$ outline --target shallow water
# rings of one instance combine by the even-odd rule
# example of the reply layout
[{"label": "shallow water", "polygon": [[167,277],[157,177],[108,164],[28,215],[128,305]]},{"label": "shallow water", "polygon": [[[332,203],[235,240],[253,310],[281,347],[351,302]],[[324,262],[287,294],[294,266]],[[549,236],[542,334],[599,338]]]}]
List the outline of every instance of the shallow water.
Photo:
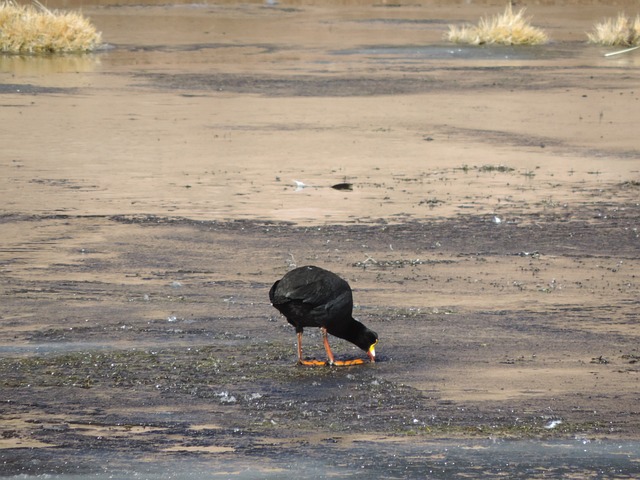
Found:
[{"label": "shallow water", "polygon": [[[85,215],[136,214],[174,215],[205,219],[255,218],[316,223],[451,216],[472,205],[480,212],[492,215],[508,201],[534,210],[548,202],[589,201],[593,194],[585,184],[608,185],[636,179],[638,150],[634,135],[638,108],[637,53],[605,60],[606,49],[577,42],[579,29],[588,30],[591,18],[607,12],[601,7],[581,8],[579,18],[550,7],[533,12],[556,30],[554,43],[540,48],[444,46],[442,36],[448,22],[482,13],[480,7],[380,7],[296,8],[204,4],[181,6],[84,8],[103,33],[109,48],[93,55],[44,58],[0,56],[4,159],[1,163],[3,212]],[[353,192],[337,192],[327,187],[345,180],[354,184]],[[485,165],[510,167],[510,173],[477,171]],[[296,189],[294,179],[314,188]]]},{"label": "shallow water", "polygon": [[[304,478],[469,478],[489,479],[504,476],[511,478],[556,478],[579,477],[634,478],[640,471],[637,461],[640,456],[639,442],[577,439],[570,441],[531,441],[494,440],[470,441],[398,442],[391,440],[355,441],[346,448],[332,446],[340,440],[329,438],[309,450],[325,449],[327,455],[317,460],[317,451],[308,455],[289,454],[285,447],[279,452],[272,451],[264,461],[260,460],[264,453],[256,452],[241,460],[234,459],[233,454],[220,454],[217,460],[190,455],[186,449],[181,456],[164,462],[161,458],[149,464],[140,464],[139,460],[131,458],[128,466],[126,456],[115,459],[107,455],[96,458],[97,469],[82,474],[24,475],[9,478],[31,479],[46,478],[61,480],[72,480],[82,478],[111,479],[127,478],[166,479],[218,478],[222,477],[246,479],[295,477]],[[254,454],[257,466],[249,460]],[[110,462],[117,463],[117,467],[111,467]]]}]

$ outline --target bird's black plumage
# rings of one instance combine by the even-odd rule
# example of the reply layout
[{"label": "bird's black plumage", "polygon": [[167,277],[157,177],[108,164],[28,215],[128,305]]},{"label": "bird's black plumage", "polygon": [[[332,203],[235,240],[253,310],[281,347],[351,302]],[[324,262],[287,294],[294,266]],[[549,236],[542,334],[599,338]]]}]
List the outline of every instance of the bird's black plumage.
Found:
[{"label": "bird's black plumage", "polygon": [[[375,351],[373,347],[376,343],[378,338],[377,334],[352,317],[353,301],[351,288],[347,282],[334,273],[316,266],[303,266],[295,269],[287,273],[282,279],[275,282],[270,290],[269,295],[272,305],[284,315],[289,323],[295,327],[300,342],[304,327],[318,327],[329,333],[352,343],[369,353],[370,359],[374,359]],[[325,346],[331,362],[333,359],[325,337]],[[299,343],[299,356],[302,349]]]}]

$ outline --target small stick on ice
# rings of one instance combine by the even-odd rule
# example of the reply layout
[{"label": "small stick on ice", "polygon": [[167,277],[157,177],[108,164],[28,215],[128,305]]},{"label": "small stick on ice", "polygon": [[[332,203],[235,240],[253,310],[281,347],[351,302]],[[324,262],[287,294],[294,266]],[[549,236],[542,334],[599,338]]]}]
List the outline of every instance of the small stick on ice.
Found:
[{"label": "small stick on ice", "polygon": [[604,55],[606,57],[608,57],[626,53],[640,48],[640,44],[639,46],[637,46],[614,52],[611,52]]}]

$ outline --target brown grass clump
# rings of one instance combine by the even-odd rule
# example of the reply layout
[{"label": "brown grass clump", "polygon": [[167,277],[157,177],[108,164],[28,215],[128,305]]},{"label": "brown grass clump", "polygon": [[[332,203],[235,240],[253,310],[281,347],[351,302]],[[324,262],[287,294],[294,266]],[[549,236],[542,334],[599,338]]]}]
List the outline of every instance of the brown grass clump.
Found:
[{"label": "brown grass clump", "polygon": [[21,6],[12,1],[6,1],[0,4],[0,53],[28,54],[86,52],[94,50],[100,45],[101,35],[89,21],[79,13],[71,12],[63,13],[49,10],[37,2],[32,6]]},{"label": "brown grass clump", "polygon": [[524,16],[524,8],[514,14],[510,3],[503,14],[481,18],[477,26],[469,25],[464,25],[460,27],[450,26],[445,38],[451,42],[475,45],[490,44],[513,45],[537,45],[546,43],[548,38],[545,32],[529,24],[530,19]]},{"label": "brown grass clump", "polygon": [[593,33],[587,34],[590,43],[608,46],[631,46],[640,45],[640,15],[637,15],[634,19],[623,14],[619,14],[617,18],[609,18],[595,25]]}]

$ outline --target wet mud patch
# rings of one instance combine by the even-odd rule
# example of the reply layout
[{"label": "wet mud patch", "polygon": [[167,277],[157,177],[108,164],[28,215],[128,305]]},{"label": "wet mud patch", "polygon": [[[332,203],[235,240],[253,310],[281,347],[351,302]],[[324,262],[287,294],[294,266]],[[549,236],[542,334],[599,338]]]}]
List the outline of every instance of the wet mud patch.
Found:
[{"label": "wet mud patch", "polygon": [[[516,147],[536,149],[535,148],[543,149],[549,147],[553,148],[557,151],[566,154],[577,154],[586,156],[607,157],[611,157],[625,159],[637,158],[640,152],[636,150],[621,150],[616,148],[607,150],[590,147],[580,148],[567,144],[551,137],[538,137],[531,135],[527,135],[515,134],[511,132],[485,129],[457,129],[446,126],[436,126],[433,131],[448,136],[465,138],[474,142],[483,143],[499,143],[503,145],[511,145]],[[535,176],[535,171],[530,171],[528,175]]]},{"label": "wet mud patch", "polygon": [[163,88],[175,90],[189,90],[209,92],[229,92],[247,94],[258,94],[270,96],[342,97],[405,94],[424,92],[432,85],[430,79],[420,79],[398,78],[393,81],[371,77],[318,77],[306,75],[299,75],[293,78],[289,75],[280,77],[268,75],[201,74],[197,75],[169,74],[145,74],[140,76],[156,88]]},{"label": "wet mud patch", "polygon": [[61,95],[63,94],[68,95],[77,93],[77,89],[73,88],[47,87],[47,86],[19,83],[21,84],[2,83],[0,86],[0,94],[11,94],[34,95]]},{"label": "wet mud patch", "polygon": [[[509,67],[437,68],[438,75],[431,75],[432,69],[419,68],[413,69],[404,67],[400,74],[393,72],[377,76],[344,76],[327,72],[316,75],[301,74],[276,76],[272,74],[257,75],[224,73],[207,74],[157,73],[140,73],[135,76],[142,81],[134,85],[173,90],[218,93],[255,94],[271,97],[352,97],[390,95],[412,95],[442,91],[498,91],[506,89],[521,91],[584,87],[596,90],[606,79],[588,70],[569,78],[564,75],[562,81],[552,78],[557,69],[550,67],[520,68]],[[442,71],[448,71],[448,75],[442,78]]]}]

